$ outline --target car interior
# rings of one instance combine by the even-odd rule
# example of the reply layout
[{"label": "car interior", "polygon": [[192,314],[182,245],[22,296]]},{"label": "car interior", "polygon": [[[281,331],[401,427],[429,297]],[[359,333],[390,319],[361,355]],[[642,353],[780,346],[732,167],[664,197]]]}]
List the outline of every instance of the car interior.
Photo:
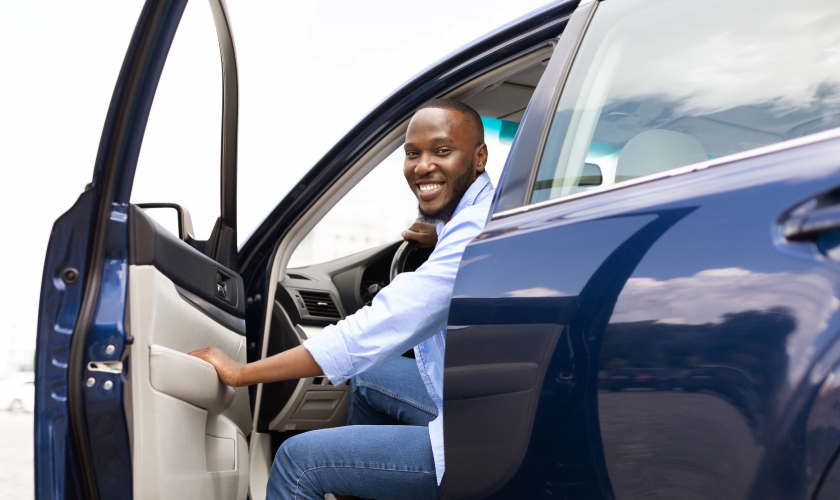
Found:
[{"label": "car interior", "polygon": [[[423,264],[433,250],[405,244],[396,232],[392,242],[333,260],[299,267],[287,267],[296,249],[324,216],[387,157],[402,146],[408,121],[399,126],[351,168],[298,222],[279,245],[272,270],[270,291],[274,305],[267,309],[261,358],[265,358],[302,344],[306,339],[320,333],[325,326],[333,324],[369,305],[375,296],[398,272],[411,272]],[[324,376],[258,385],[255,410],[255,432],[251,437],[251,498],[262,498],[274,454],[284,440],[302,431],[341,426],[346,412],[349,381],[335,388]],[[444,96],[462,101],[475,108],[482,117],[501,120],[502,128],[516,129],[551,56],[553,45],[536,47],[527,54],[479,76]],[[408,189],[401,184],[394,189]]]}]

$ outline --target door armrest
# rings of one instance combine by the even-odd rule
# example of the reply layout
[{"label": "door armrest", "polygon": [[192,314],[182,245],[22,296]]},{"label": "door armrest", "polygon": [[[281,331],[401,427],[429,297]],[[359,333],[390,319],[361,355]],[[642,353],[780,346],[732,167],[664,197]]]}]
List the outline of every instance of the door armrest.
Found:
[{"label": "door armrest", "polygon": [[226,410],[231,404],[234,398],[234,390],[221,381],[213,365],[199,358],[155,344],[150,346],[150,381],[153,388],[158,391],[206,410],[209,415],[216,415]]}]

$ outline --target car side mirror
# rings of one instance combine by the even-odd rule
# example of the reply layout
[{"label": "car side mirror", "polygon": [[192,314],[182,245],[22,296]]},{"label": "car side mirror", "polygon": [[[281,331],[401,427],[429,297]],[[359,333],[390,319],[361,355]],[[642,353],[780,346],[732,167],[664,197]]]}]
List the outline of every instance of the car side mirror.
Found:
[{"label": "car side mirror", "polygon": [[171,203],[143,203],[136,206],[140,208],[155,221],[173,234],[177,234],[180,239],[186,242],[195,241],[195,237],[190,214],[187,209],[177,204]]}]

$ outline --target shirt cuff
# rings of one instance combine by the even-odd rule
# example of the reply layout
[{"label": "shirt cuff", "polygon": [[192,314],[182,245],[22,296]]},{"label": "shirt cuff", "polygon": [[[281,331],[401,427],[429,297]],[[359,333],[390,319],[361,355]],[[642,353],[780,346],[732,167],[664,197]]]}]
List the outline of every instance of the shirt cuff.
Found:
[{"label": "shirt cuff", "polygon": [[331,383],[336,387],[355,375],[355,370],[344,342],[334,329],[329,328],[303,342],[303,346],[313,357]]}]

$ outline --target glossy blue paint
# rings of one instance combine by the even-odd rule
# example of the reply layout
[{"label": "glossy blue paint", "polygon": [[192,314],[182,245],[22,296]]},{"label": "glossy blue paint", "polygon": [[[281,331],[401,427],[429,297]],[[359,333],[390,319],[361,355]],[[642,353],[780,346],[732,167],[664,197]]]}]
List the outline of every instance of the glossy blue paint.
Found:
[{"label": "glossy blue paint", "polygon": [[[119,374],[87,371],[86,375],[95,381],[93,386],[85,385],[84,394],[87,427],[99,491],[102,498],[131,498],[132,493],[130,444],[126,417],[123,404],[124,386],[128,376],[128,367],[125,363],[123,372]],[[84,362],[99,361],[111,362],[123,360],[127,364],[126,339],[128,335],[126,327],[128,278],[128,204],[113,204],[99,298],[92,326],[87,336]],[[114,351],[109,353],[108,346],[114,346]],[[109,381],[112,388],[105,388]]]},{"label": "glossy blue paint", "polygon": [[[526,454],[512,479],[485,498],[642,498],[659,494],[669,497],[760,498],[809,498],[840,442],[837,420],[825,417],[837,396],[833,372],[840,362],[840,263],[812,242],[790,243],[780,236],[780,222],[793,207],[840,186],[840,139],[833,139],[567,202],[490,222],[481,236],[466,250],[452,301],[447,345],[458,340],[464,326],[480,326],[488,332],[551,320],[565,328],[542,387]],[[461,465],[447,459],[447,481],[456,478]],[[498,312],[509,303],[510,313]]]},{"label": "glossy blue paint", "polygon": [[[837,469],[840,465],[836,458],[839,450],[837,444],[840,440],[840,421],[837,417],[837,410],[840,406],[840,366],[836,366],[827,377],[813,396],[813,400],[810,404],[811,408],[804,426],[803,438],[807,444],[806,461],[804,465],[805,469],[809,471],[806,487],[806,491],[817,493],[820,482],[826,483],[826,475],[820,476],[819,471],[828,470],[833,461],[833,469]],[[832,498],[837,496],[837,481],[829,481],[831,484],[823,486],[832,489],[824,491],[824,498]],[[838,355],[831,354],[826,357],[832,358]],[[835,344],[833,350],[839,349]]]},{"label": "glossy blue paint", "polygon": [[[79,198],[72,208],[58,219],[53,226],[44,267],[40,300],[36,354],[36,395],[34,436],[35,448],[35,498],[81,498],[78,479],[72,468],[74,463],[72,444],[68,433],[67,382],[70,342],[80,307],[82,292],[87,275],[87,254],[89,246],[91,220],[93,216],[94,192],[89,188]],[[80,279],[75,285],[68,285],[61,279],[62,271],[72,267],[79,271]]]}]

